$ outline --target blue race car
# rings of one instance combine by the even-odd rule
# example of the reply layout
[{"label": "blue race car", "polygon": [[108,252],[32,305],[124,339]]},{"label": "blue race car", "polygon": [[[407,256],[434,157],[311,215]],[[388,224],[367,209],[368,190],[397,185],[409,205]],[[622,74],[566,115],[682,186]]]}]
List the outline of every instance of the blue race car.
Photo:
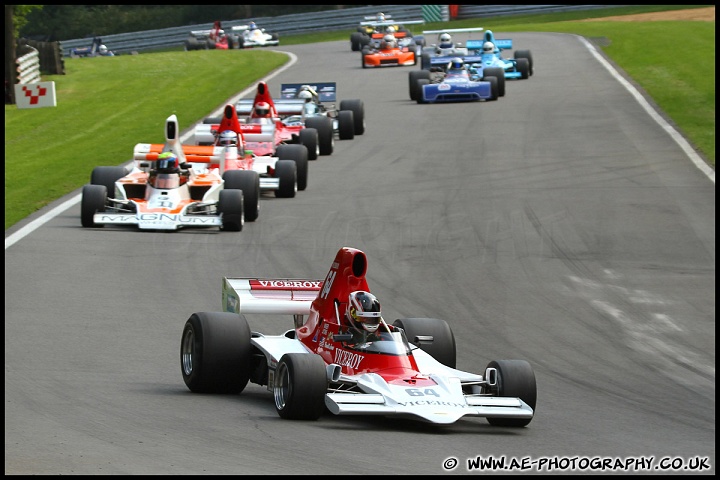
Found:
[{"label": "blue race car", "polygon": [[420,104],[429,103],[464,102],[485,100],[490,101],[497,100],[499,96],[498,83],[498,77],[491,75],[482,76],[465,67],[462,59],[458,57],[450,61],[446,69],[437,66],[431,70],[422,70],[409,72],[409,82],[410,98]]},{"label": "blue race car", "polygon": [[466,59],[466,63],[482,63],[482,67],[491,67],[502,68],[505,73],[505,78],[510,79],[528,79],[533,73],[533,65],[532,56],[529,50],[518,50],[514,52],[514,59],[504,58],[501,53],[502,50],[512,49],[512,39],[495,39],[491,30],[485,31],[483,40],[468,40],[466,43],[467,50],[475,55],[480,57],[480,61],[477,62]]}]

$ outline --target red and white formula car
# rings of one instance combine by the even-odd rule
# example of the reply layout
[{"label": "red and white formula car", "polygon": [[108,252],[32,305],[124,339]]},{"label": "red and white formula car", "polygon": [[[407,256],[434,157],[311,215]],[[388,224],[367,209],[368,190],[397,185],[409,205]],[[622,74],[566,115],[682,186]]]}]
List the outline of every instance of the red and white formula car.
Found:
[{"label": "red and white formula car", "polygon": [[[255,155],[275,155],[278,147],[284,144],[296,144],[305,145],[308,151],[308,160],[316,160],[321,155],[331,155],[334,149],[333,123],[331,119],[325,117],[311,118],[303,123],[286,123],[282,120],[289,115],[296,115],[302,113],[302,103],[297,104],[275,103],[265,82],[259,82],[254,99],[240,99],[235,106],[239,121],[240,131],[244,138],[248,149],[252,150]],[[197,145],[212,145],[219,128],[220,118],[214,117],[208,117],[195,127],[194,134],[194,140]],[[259,104],[265,104],[269,109],[269,116],[263,117],[256,114]]]},{"label": "red and white formula car", "polygon": [[[224,312],[194,312],[186,322],[182,333],[180,358],[183,380],[191,391],[201,393],[241,393],[250,382],[265,386],[272,392],[277,413],[284,419],[317,420],[326,409],[337,415],[379,415],[405,417],[437,424],[451,424],[466,416],[485,417],[491,425],[524,427],[533,419],[536,402],[536,383],[532,367],[525,360],[498,360],[489,362],[482,375],[456,369],[455,339],[449,325],[443,320],[431,318],[399,318],[389,325],[380,317],[380,325],[371,340],[362,329],[355,329],[345,320],[350,292],[370,290],[366,281],[367,259],[364,252],[345,246],[338,251],[325,279],[274,279],[227,277],[223,280],[222,301]],[[245,314],[293,315],[295,327],[279,335],[268,335],[250,330]]]}]

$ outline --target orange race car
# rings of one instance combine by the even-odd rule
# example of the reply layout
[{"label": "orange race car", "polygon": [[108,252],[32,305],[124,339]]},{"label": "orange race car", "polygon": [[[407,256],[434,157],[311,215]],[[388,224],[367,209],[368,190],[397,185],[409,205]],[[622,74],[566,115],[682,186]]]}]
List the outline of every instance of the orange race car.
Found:
[{"label": "orange race car", "polygon": [[416,65],[421,53],[422,45],[411,40],[404,39],[401,32],[394,33],[376,33],[372,35],[370,44],[363,46],[361,53],[362,60],[361,64],[363,68],[385,67],[408,66]]}]

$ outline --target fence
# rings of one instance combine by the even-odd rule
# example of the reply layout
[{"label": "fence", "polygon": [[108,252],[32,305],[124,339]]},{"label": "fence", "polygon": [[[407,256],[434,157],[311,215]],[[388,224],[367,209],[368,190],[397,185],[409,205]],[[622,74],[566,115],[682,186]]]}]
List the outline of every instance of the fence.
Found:
[{"label": "fence", "polygon": [[[288,35],[345,30],[351,33],[366,16],[383,12],[397,20],[414,20],[423,19],[423,5],[374,5],[368,6],[330,10],[319,12],[234,20],[221,20],[224,29],[228,30],[233,26],[242,25],[254,21],[269,33],[278,33],[282,45],[282,35]],[[211,30],[212,23],[102,36],[103,44],[116,54],[124,54],[184,46],[191,30]],[[458,5],[457,19],[481,18],[526,14],[563,12],[581,10],[587,10],[611,7],[608,5]],[[61,41],[63,55],[68,56],[73,48],[88,47],[92,44],[92,38]],[[429,22],[435,19],[424,19]],[[622,5],[610,5],[616,7]]]}]

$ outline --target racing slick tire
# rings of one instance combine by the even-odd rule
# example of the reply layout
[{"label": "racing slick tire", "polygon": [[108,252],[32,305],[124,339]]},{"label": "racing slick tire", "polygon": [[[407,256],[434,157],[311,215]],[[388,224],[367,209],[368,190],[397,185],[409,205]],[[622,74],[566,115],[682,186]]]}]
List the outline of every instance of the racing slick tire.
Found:
[{"label": "racing slick tire", "polygon": [[225,231],[242,231],[244,224],[244,212],[243,191],[236,189],[224,189],[219,192],[219,198],[217,206],[218,213],[222,213],[222,225],[221,229]]},{"label": "racing slick tire", "polygon": [[260,195],[259,176],[257,172],[250,170],[230,170],[224,172],[223,179],[225,183],[224,189],[237,189],[242,191],[244,207],[244,216],[246,221],[253,222],[259,217],[259,199]]},{"label": "racing slick tire", "polygon": [[275,372],[273,384],[273,391],[276,409],[280,417],[284,419],[303,420],[318,420],[325,410],[325,397],[328,386],[325,361],[319,355],[302,353],[286,353],[281,357]]},{"label": "racing slick tire", "polygon": [[[531,365],[526,360],[498,360],[489,362],[488,367],[497,369],[497,385],[491,388],[491,392],[500,397],[517,397],[522,400],[535,411],[537,396],[536,379]],[[487,422],[494,426],[513,427],[523,427],[529,424],[532,418],[526,419],[495,417],[488,417]]]},{"label": "racing slick tire", "polygon": [[422,53],[421,56],[421,69],[424,70],[429,70],[431,67],[431,57],[429,53]]},{"label": "racing slick tire", "polygon": [[301,191],[305,190],[307,186],[308,172],[309,168],[307,148],[305,146],[297,144],[287,144],[278,146],[276,155],[281,159],[286,159],[293,160],[296,165],[296,174],[297,190]]},{"label": "racing slick tire", "polygon": [[349,140],[354,139],[355,133],[354,119],[354,115],[353,111],[349,110],[340,110],[337,117],[338,123],[338,135],[340,140]]},{"label": "racing slick tire", "polygon": [[[407,318],[403,319],[396,319],[392,325],[403,329],[409,342],[417,346],[430,355],[442,364],[452,368],[456,368],[456,345],[453,332],[447,322],[441,319],[431,318]],[[429,343],[423,343],[416,337],[429,336],[433,337],[433,341]]]},{"label": "racing slick tire", "polygon": [[350,110],[353,112],[354,128],[354,135],[363,135],[365,130],[364,102],[359,99],[347,99],[340,102],[340,110]]},{"label": "racing slick tire", "polygon": [[[306,118],[305,125],[308,128],[312,128],[317,129],[319,145],[319,153],[323,156],[332,155],[334,148],[334,132],[333,121],[329,117],[323,116]],[[301,183],[300,178],[300,169],[299,167],[298,180],[299,185]]]},{"label": "racing slick tire", "polygon": [[306,146],[308,153],[308,160],[316,160],[320,154],[319,145],[318,131],[314,128],[303,128],[299,133],[298,137],[299,139],[299,143]]},{"label": "racing slick tire", "polygon": [[426,85],[430,84],[430,80],[420,78],[416,83],[417,86],[416,101],[419,104],[429,103],[425,100],[423,93],[423,87]]},{"label": "racing slick tire", "polygon": [[279,188],[275,192],[275,196],[278,198],[294,198],[298,189],[297,182],[297,166],[294,160],[285,159],[283,160],[278,160],[275,165],[275,174],[279,181]]},{"label": "racing slick tire", "polygon": [[529,63],[528,59],[524,58],[517,58],[516,61],[516,67],[518,71],[521,75],[521,79],[528,79],[530,75],[529,72]]},{"label": "racing slick tire", "polygon": [[483,81],[490,82],[490,97],[486,101],[494,101],[498,100],[499,96],[498,78],[493,76],[485,77]]},{"label": "racing slick tire", "polygon": [[237,394],[243,391],[249,381],[252,370],[252,358],[251,331],[244,315],[225,312],[198,312],[192,314],[186,322],[182,332],[180,355],[182,376],[185,383],[193,393],[220,393]]},{"label": "racing slick tire", "polygon": [[95,185],[104,185],[106,188],[107,196],[110,198],[115,198],[115,182],[128,174],[127,170],[122,166],[101,166],[99,167],[95,167],[92,171],[90,184]]},{"label": "racing slick tire", "polygon": [[350,35],[351,50],[354,51],[360,51],[362,47],[362,42],[363,34],[359,32],[355,32]]},{"label": "racing slick tire", "polygon": [[241,36],[239,36],[237,40],[238,40],[238,49],[243,49],[244,47],[244,38]]},{"label": "racing slick tire", "polygon": [[483,70],[483,80],[487,82],[487,77],[493,76],[497,78],[498,94],[499,98],[505,96],[505,76],[504,72],[502,68],[493,67],[491,68],[487,68]]},{"label": "racing slick tire", "polygon": [[418,71],[409,71],[409,89],[410,99],[414,101],[417,100],[421,90],[418,84],[418,80],[425,79],[429,81],[430,77],[430,71],[423,69]]},{"label": "racing slick tire", "polygon": [[90,184],[84,186],[82,191],[81,210],[81,223],[84,228],[99,227],[103,227],[103,224],[96,224],[93,219],[96,212],[104,212],[107,201],[107,188],[103,185],[94,185]]},{"label": "racing slick tire", "polygon": [[528,60],[529,66],[529,75],[532,76],[534,72],[533,71],[533,59],[530,50],[518,50],[514,52],[514,58],[517,59],[521,58],[525,58]]}]

